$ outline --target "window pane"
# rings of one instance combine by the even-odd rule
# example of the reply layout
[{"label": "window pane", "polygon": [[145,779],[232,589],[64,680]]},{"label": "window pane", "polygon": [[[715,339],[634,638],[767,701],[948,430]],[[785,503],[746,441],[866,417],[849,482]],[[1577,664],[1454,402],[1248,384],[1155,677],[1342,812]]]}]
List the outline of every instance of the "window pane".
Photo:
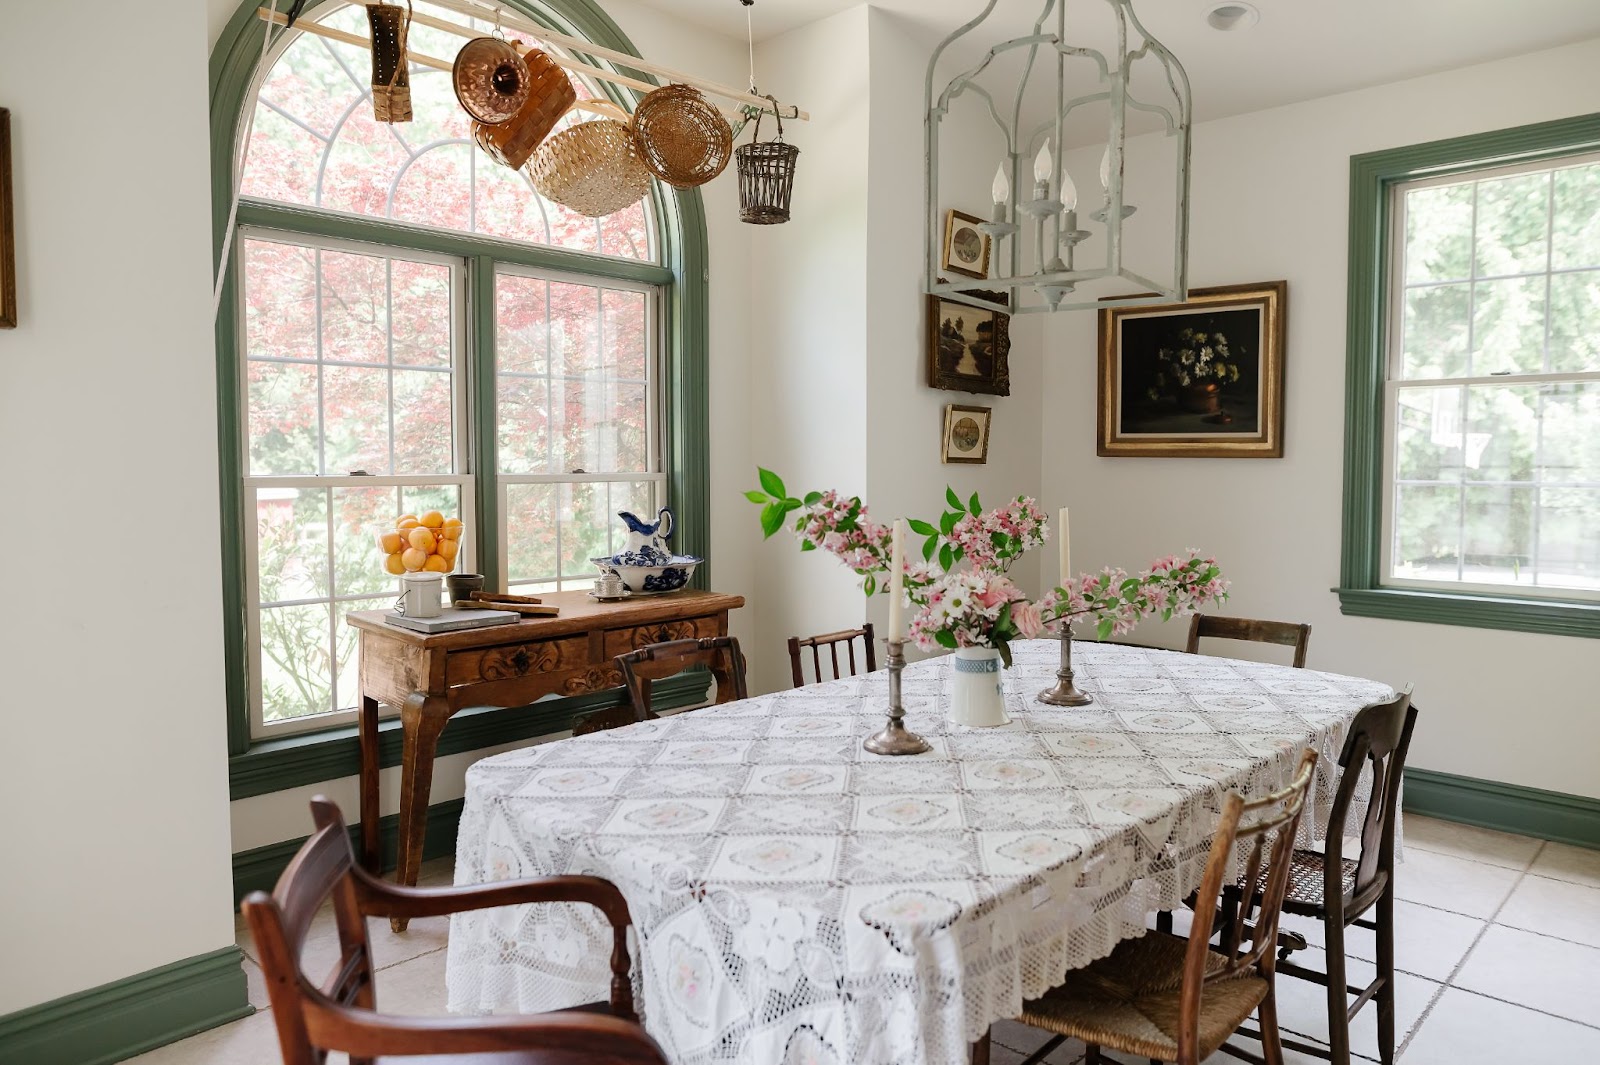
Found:
[{"label": "window pane", "polygon": [[1531,565],[1537,489],[1529,487],[1469,487],[1465,491],[1464,563],[1463,580],[1470,582],[1497,584],[1532,584],[1533,574]]},{"label": "window pane", "polygon": [[1395,474],[1399,480],[1418,481],[1458,480],[1462,477],[1463,457],[1463,393],[1460,387],[1436,388],[1411,388],[1399,389],[1397,397],[1396,465]]},{"label": "window pane", "polygon": [[322,358],[327,361],[381,363],[388,362],[388,295],[387,260],[379,257],[324,250],[319,253],[321,286]]},{"label": "window pane", "polygon": [[1536,373],[1542,371],[1545,333],[1545,276],[1481,282],[1474,286],[1474,339],[1470,373],[1476,377],[1497,373]]},{"label": "window pane", "polygon": [[500,372],[548,374],[548,328],[546,318],[548,284],[544,280],[503,274],[496,277],[496,309],[497,317],[496,358]]},{"label": "window pane", "polygon": [[394,415],[394,464],[396,474],[438,474],[451,472],[453,467],[452,411],[452,376],[445,372],[395,369],[393,373]]},{"label": "window pane", "polygon": [[646,362],[648,355],[648,319],[644,293],[608,290],[602,295],[604,330],[603,344],[608,372],[618,377],[641,382],[646,379]]},{"label": "window pane", "polygon": [[318,372],[316,365],[288,363],[250,362],[247,367],[248,397],[247,427],[250,475],[316,475],[319,471]]},{"label": "window pane", "polygon": [[548,420],[550,381],[543,377],[502,377],[497,388],[498,449],[500,472],[514,474],[547,473],[554,472],[549,459]]},{"label": "window pane", "polygon": [[1600,371],[1600,271],[1585,271],[1576,273],[1552,275],[1550,279],[1550,311],[1549,370],[1553,372],[1575,372]]},{"label": "window pane", "polygon": [[1554,202],[1552,267],[1558,269],[1600,267],[1600,163],[1555,171],[1554,177]]},{"label": "window pane", "polygon": [[332,711],[331,626],[331,604],[263,608],[258,613],[261,657],[261,697],[263,718],[266,723],[291,720]]},{"label": "window pane", "polygon": [[1429,281],[1458,280],[1470,277],[1473,209],[1473,184],[1465,184],[1414,189],[1407,193],[1405,203],[1407,225],[1404,276],[1407,284]]},{"label": "window pane", "polygon": [[393,358],[396,365],[449,368],[452,348],[451,333],[452,315],[449,267],[442,264],[424,263],[396,259],[390,261],[391,309]]},{"label": "window pane", "polygon": [[1396,486],[1396,503],[1394,527],[1393,575],[1401,578],[1456,581],[1458,577],[1462,488],[1454,487],[1403,485]]},{"label": "window pane", "polygon": [[399,512],[399,490],[391,487],[376,488],[336,488],[332,490],[334,510],[334,594],[338,596],[385,593],[394,594],[398,578],[384,569],[382,551],[376,540],[378,533],[390,531]]},{"label": "window pane", "polygon": [[1485,277],[1546,270],[1547,266],[1547,236],[1549,217],[1550,174],[1545,172],[1520,175],[1480,182],[1477,188],[1476,257],[1476,276]]},{"label": "window pane", "polygon": [[246,345],[251,355],[256,358],[315,359],[317,354],[316,255],[312,249],[295,245],[248,239],[244,244]]},{"label": "window pane", "polygon": [[559,451],[555,461],[558,469],[602,473],[647,469],[645,445],[646,391],[644,384],[633,384],[592,376],[557,381],[558,396],[562,399],[555,411],[555,428]]},{"label": "window pane", "polygon": [[258,490],[256,509],[257,560],[260,601],[264,603],[323,598],[328,595],[328,533],[327,492],[321,489],[266,488]]},{"label": "window pane", "polygon": [[1544,392],[1540,461],[1542,477],[1546,483],[1577,483],[1600,484],[1600,381],[1546,385]]},{"label": "window pane", "polygon": [[1548,488],[1542,490],[1539,520],[1537,581],[1542,586],[1592,590],[1600,589],[1600,487]]},{"label": "window pane", "polygon": [[1535,473],[1540,395],[1540,386],[1510,386],[1484,385],[1468,389],[1468,419],[1466,429],[1466,454],[1467,478],[1472,481],[1533,481]]},{"label": "window pane", "polygon": [[503,519],[507,538],[508,580],[515,582],[554,576],[557,570],[558,513],[556,507],[558,485],[546,484],[512,484],[505,487],[506,511]]},{"label": "window pane", "polygon": [[325,464],[324,473],[331,475],[346,475],[359,470],[378,476],[390,473],[389,391],[390,375],[387,369],[380,367],[324,366],[323,371],[323,421]]},{"label": "window pane", "polygon": [[593,287],[559,283],[550,283],[550,347],[554,362],[554,372],[564,374],[578,374],[598,367],[600,356],[599,331],[599,290]]},{"label": "window pane", "polygon": [[1412,379],[1459,376],[1467,373],[1467,351],[1471,293],[1471,284],[1456,284],[1409,290],[1405,293],[1403,377]]}]

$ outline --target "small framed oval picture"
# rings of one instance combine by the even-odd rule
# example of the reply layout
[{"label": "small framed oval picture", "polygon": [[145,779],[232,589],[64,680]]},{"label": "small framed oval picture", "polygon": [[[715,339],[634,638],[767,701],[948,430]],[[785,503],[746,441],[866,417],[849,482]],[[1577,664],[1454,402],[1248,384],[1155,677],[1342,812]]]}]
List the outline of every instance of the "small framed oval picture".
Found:
[{"label": "small framed oval picture", "polygon": [[992,408],[952,404],[946,404],[944,412],[942,442],[942,461],[947,464],[953,463],[986,464],[990,431]]},{"label": "small framed oval picture", "polygon": [[987,279],[991,244],[990,238],[978,228],[983,220],[954,209],[947,211],[941,268],[970,278]]}]

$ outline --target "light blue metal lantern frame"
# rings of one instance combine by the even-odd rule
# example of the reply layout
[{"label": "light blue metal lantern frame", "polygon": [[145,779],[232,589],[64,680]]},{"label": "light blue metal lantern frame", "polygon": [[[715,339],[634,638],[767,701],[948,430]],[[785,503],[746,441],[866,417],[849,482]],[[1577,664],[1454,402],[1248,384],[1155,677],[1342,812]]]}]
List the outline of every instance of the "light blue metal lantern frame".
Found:
[{"label": "light blue metal lantern frame", "polygon": [[[1067,299],[1082,281],[1123,278],[1145,294],[1126,303],[1182,302],[1187,296],[1188,212],[1192,102],[1188,78],[1177,58],[1142,26],[1128,0],[1106,0],[1116,17],[1116,64],[1098,49],[1067,44],[1066,0],[1046,0],[1030,34],[996,43],[975,66],[956,75],[935,95],[937,68],[947,49],[985,24],[999,0],[988,0],[983,11],[942,41],[931,54],[926,75],[925,182],[927,225],[926,292],[954,301],[992,310],[995,304],[973,293],[998,289],[1006,292],[1009,313],[1020,314],[1101,306],[1100,298]],[[944,281],[939,275],[944,223],[939,198],[939,133],[952,102],[968,91],[982,98],[1005,141],[1012,195],[1002,211],[980,228],[993,239],[992,264],[1009,263],[1008,276]],[[1170,283],[1156,281],[1126,268],[1123,262],[1123,225],[1134,209],[1124,203],[1123,165],[1128,112],[1149,112],[1163,121],[1166,136],[1178,138],[1173,273]],[[1067,118],[1075,109],[1102,102],[1109,104],[1109,179],[1104,204],[1090,216],[1104,227],[1105,259],[1099,266],[1074,267],[1075,246],[1093,234],[1076,228],[1075,212],[1063,212],[1060,197],[1065,153],[1061,149]],[[1020,139],[1023,102],[1042,53],[1055,59],[1055,114]],[[1026,48],[1025,62],[1007,123],[993,94],[978,81],[997,56]],[[1161,64],[1173,99],[1169,105],[1136,99],[1128,90],[1131,64],[1147,57]],[[1043,140],[1054,135],[1054,178],[1044,197],[1024,198],[1025,190],[1038,188],[1023,179],[1023,160],[1032,158]],[[1093,92],[1068,98],[1068,62],[1093,63],[1099,77]],[[1035,230],[1036,270],[1023,274],[1022,225],[1030,219]],[[1130,49],[1130,28],[1141,43]]]}]

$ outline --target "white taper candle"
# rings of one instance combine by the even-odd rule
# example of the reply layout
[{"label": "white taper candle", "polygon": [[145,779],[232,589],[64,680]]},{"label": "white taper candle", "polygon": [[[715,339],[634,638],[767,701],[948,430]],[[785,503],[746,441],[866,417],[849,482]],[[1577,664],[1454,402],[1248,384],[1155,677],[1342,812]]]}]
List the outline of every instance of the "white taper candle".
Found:
[{"label": "white taper candle", "polygon": [[1059,513],[1059,553],[1062,587],[1071,578],[1069,520],[1068,508],[1062,507]]},{"label": "white taper candle", "polygon": [[891,573],[890,579],[889,638],[893,640],[905,640],[904,615],[904,543],[906,535],[905,519],[897,519],[893,526]]}]

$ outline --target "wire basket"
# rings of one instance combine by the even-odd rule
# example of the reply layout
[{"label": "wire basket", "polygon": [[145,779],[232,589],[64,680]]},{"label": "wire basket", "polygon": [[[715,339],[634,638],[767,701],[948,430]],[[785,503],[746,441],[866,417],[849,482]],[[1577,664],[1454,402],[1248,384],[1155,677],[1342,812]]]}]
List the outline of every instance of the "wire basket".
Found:
[{"label": "wire basket", "polygon": [[410,122],[413,116],[409,87],[407,43],[411,14],[408,0],[407,8],[384,3],[366,5],[372,44],[372,67],[371,90],[375,120],[386,123]]},{"label": "wire basket", "polygon": [[684,189],[698,187],[719,175],[728,163],[732,148],[732,131],[723,115],[696,90],[686,85],[671,84],[648,93],[636,107],[633,118],[633,139],[638,156],[651,173],[667,184]]},{"label": "wire basket", "polygon": [[766,142],[759,141],[759,127],[764,110],[757,114],[751,143],[738,147],[735,152],[740,194],[740,217],[742,222],[761,225],[785,223],[790,220],[790,208],[797,158],[800,149],[782,141],[783,133],[781,115],[775,98],[769,96],[778,124],[777,139]]},{"label": "wire basket", "polygon": [[566,73],[542,50],[534,48],[522,56],[528,70],[528,96],[515,115],[503,123],[493,124],[473,121],[474,141],[493,159],[513,169],[521,169],[576,100],[576,94]]},{"label": "wire basket", "polygon": [[640,200],[649,190],[650,174],[638,157],[628,125],[612,119],[598,119],[573,125],[546,140],[535,154],[527,170],[536,190],[546,199],[589,217],[600,217],[617,212]]},{"label": "wire basket", "polygon": [[452,84],[459,103],[471,118],[486,124],[498,124],[513,118],[526,102],[530,91],[529,68],[512,44],[497,37],[482,37],[471,40],[459,50],[452,67]]}]

